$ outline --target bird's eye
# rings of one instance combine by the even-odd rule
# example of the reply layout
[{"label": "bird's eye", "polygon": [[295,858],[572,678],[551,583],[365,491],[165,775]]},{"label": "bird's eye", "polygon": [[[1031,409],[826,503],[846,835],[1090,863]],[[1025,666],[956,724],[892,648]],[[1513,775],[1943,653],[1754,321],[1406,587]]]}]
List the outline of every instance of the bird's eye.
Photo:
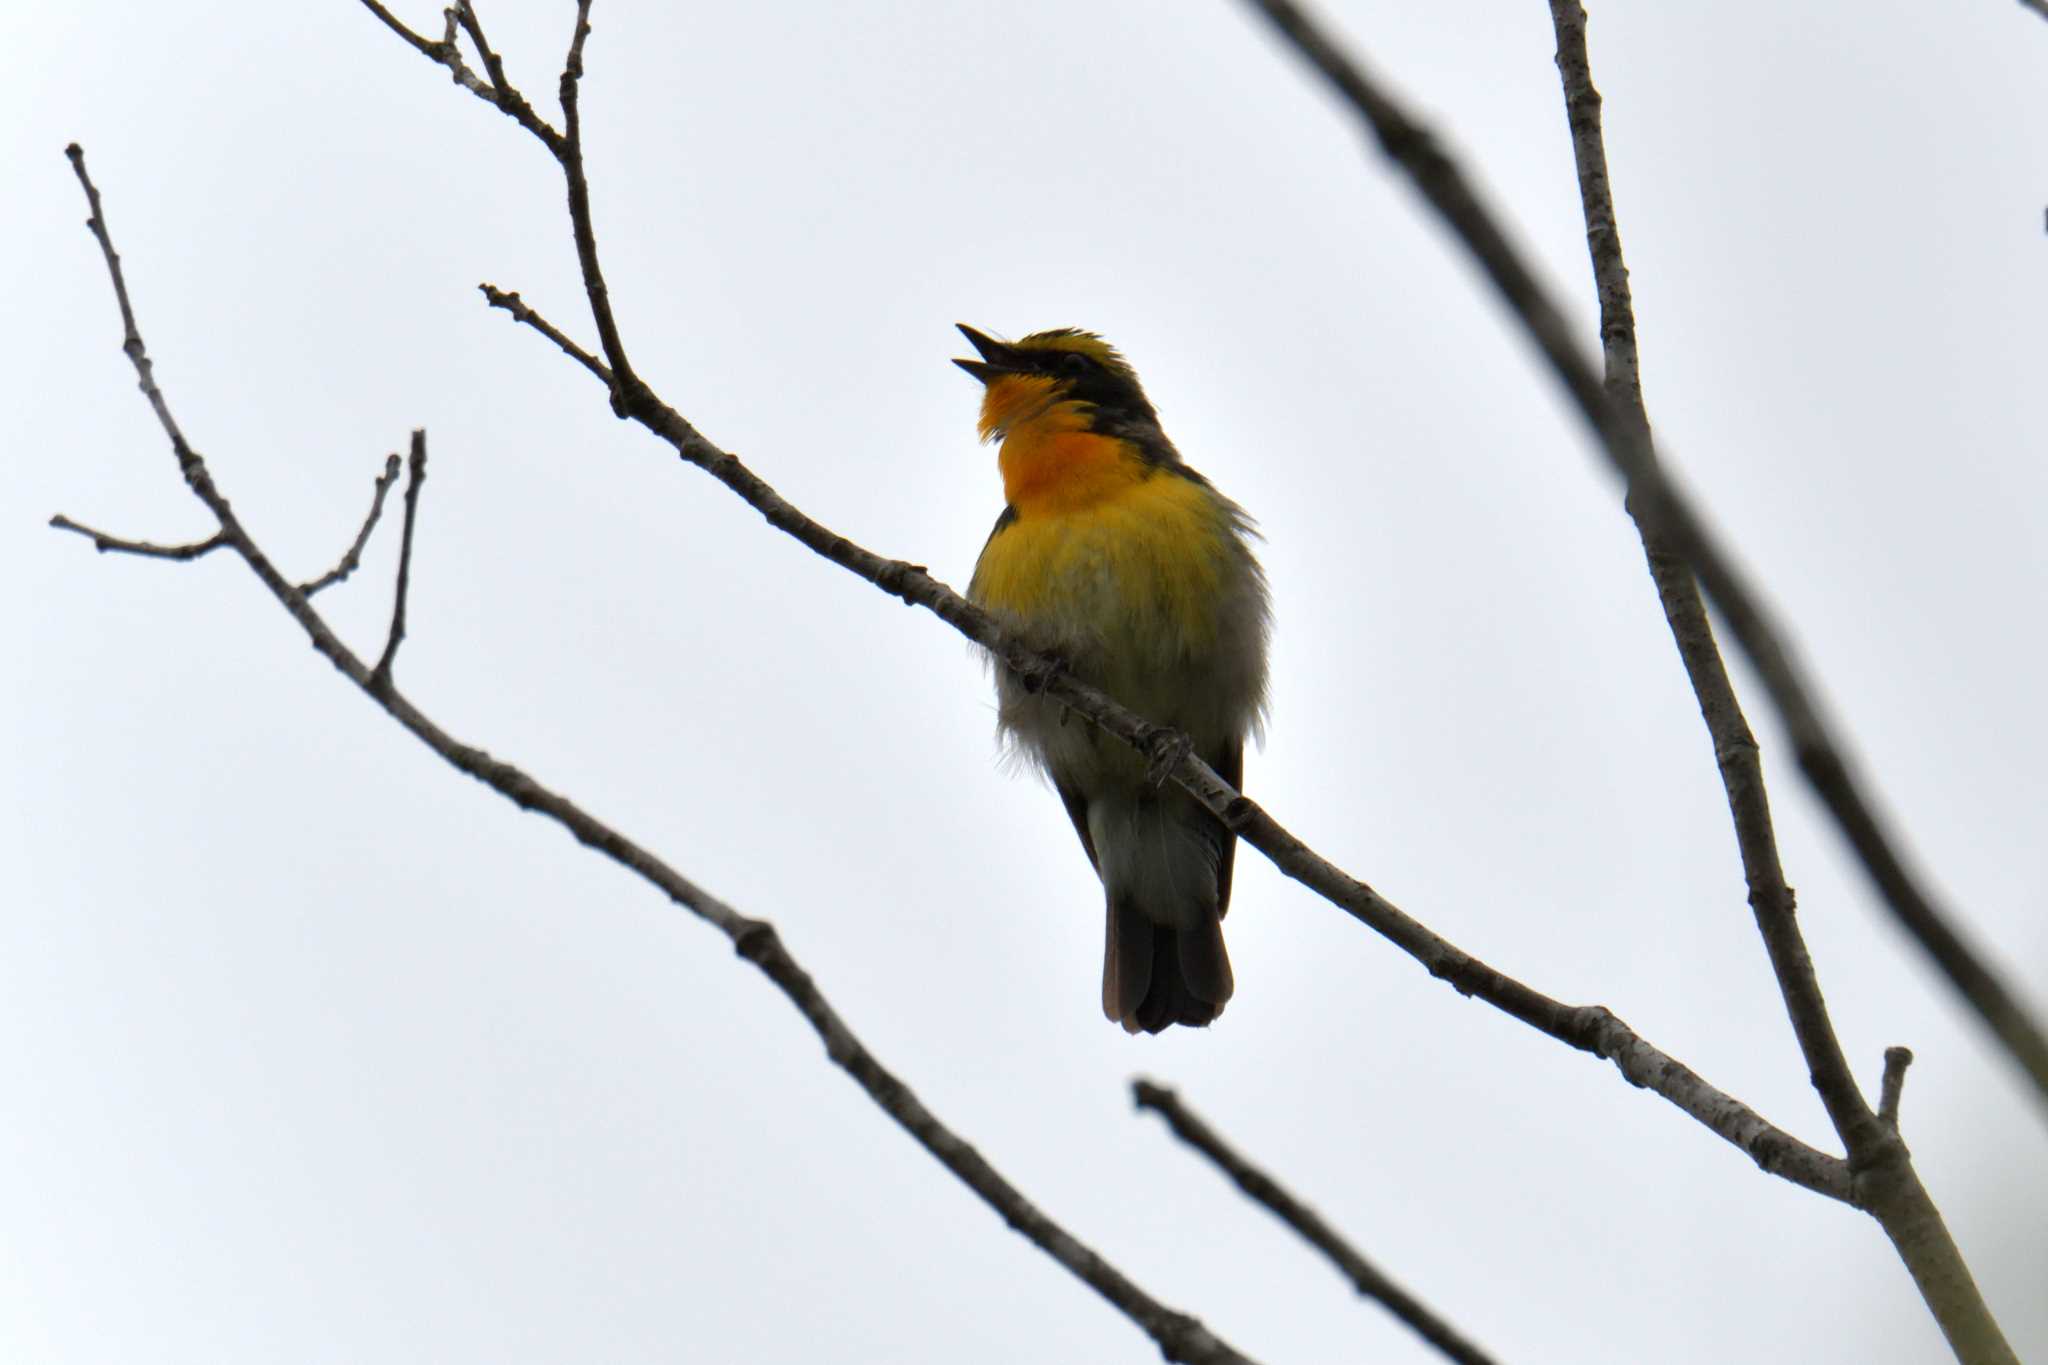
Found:
[{"label": "bird's eye", "polygon": [[1087,374],[1092,369],[1092,362],[1085,356],[1077,352],[1064,352],[1059,362],[1059,367],[1064,373],[1077,376]]}]

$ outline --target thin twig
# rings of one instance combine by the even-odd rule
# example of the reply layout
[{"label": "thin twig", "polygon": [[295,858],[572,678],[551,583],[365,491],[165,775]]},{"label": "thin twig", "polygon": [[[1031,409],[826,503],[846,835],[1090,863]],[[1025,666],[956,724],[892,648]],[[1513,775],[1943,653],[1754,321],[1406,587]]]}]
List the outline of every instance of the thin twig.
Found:
[{"label": "thin twig", "polygon": [[[92,228],[100,240],[130,339],[129,353],[178,459],[188,485],[219,523],[221,536],[306,633],[315,649],[388,714],[458,770],[478,779],[520,807],[555,821],[580,842],[634,873],[726,936],[738,954],[770,979],[811,1024],[832,1062],[848,1074],[877,1105],[1013,1228],[1124,1313],[1153,1339],[1167,1359],[1189,1365],[1251,1365],[1249,1359],[1209,1331],[1198,1319],[1161,1304],[1033,1204],[968,1143],[933,1114],[855,1035],[783,944],[772,923],[747,917],[692,882],[644,848],[512,765],[453,738],[348,648],[299,590],[287,581],[248,533],[198,456],[190,451],[150,377],[150,363],[135,330],[119,259],[114,253],[80,149],[66,149],[93,208]],[[409,504],[424,462],[424,437],[415,432]]]},{"label": "thin twig", "polygon": [[[1744,715],[1719,650],[1695,580],[1658,525],[1636,515],[1636,522],[1663,611],[1707,727],[1731,814],[1751,905],[1812,1081],[1852,1157],[1872,1134],[1870,1113],[1832,1025],[1796,916],[1794,894],[1783,873],[1757,744]],[[1578,0],[1549,0],[1558,46],[1556,61],[1561,75],[1600,310],[1607,397],[1636,431],[1648,433],[1631,293],[1611,191],[1600,114],[1602,100],[1592,82],[1585,38],[1585,13]]]},{"label": "thin twig", "polygon": [[581,274],[604,356],[611,368],[612,400],[615,413],[623,419],[629,415],[627,392],[644,387],[629,361],[611,304],[598,253],[581,140],[580,84],[583,73],[583,48],[590,31],[589,18],[591,0],[578,0],[576,25],[559,84],[559,95],[564,117],[564,141],[556,156],[565,178],[574,240]]},{"label": "thin twig", "polygon": [[371,676],[373,685],[388,688],[397,651],[405,638],[411,567],[418,501],[426,473],[426,450],[424,429],[412,431],[408,463],[408,481],[405,493],[399,564],[396,572],[393,610],[385,646]]},{"label": "thin twig", "polygon": [[452,12],[471,39],[491,81],[494,92],[501,103],[513,89],[506,77],[501,58],[491,47],[483,31],[480,18],[469,0],[457,0]]},{"label": "thin twig", "polygon": [[1911,1049],[1901,1046],[1887,1047],[1884,1053],[1884,1068],[1881,1081],[1880,1099],[1877,1118],[1895,1133],[1899,1130],[1901,1096],[1907,1069],[1915,1059]]},{"label": "thin twig", "polygon": [[612,371],[599,359],[584,349],[524,302],[519,292],[504,291],[487,282],[478,286],[491,306],[507,311],[517,323],[528,325],[556,344],[565,353],[603,382],[609,390],[614,384]]},{"label": "thin twig", "polygon": [[[571,42],[565,57],[562,81],[565,90],[572,88],[580,81],[584,73],[582,53],[585,43],[591,32],[589,16],[592,5],[590,0],[578,0],[577,15]],[[564,103],[573,103],[572,99]]]},{"label": "thin twig", "polygon": [[187,561],[199,558],[227,545],[227,541],[218,533],[202,541],[171,545],[165,545],[116,537],[73,521],[61,513],[52,517],[48,524],[53,528],[81,534],[93,540],[95,550],[101,553],[116,552],[177,561]]},{"label": "thin twig", "polygon": [[197,470],[203,477],[203,465],[178,426],[154,377],[153,367],[141,337],[119,260],[106,225],[100,194],[85,171],[82,149],[75,142],[66,146],[66,154],[86,194],[90,211],[87,225],[101,249],[112,278],[123,327],[122,350],[137,371],[139,385],[171,443],[180,468],[189,483]]},{"label": "thin twig", "polygon": [[[502,66],[490,71],[491,81],[478,76],[462,59],[456,36],[461,17],[453,6],[444,10],[445,30],[440,42],[429,40],[397,19],[379,0],[361,0],[367,9],[415,50],[448,70],[456,84],[507,114],[557,154],[562,137],[503,76]],[[480,24],[470,33],[482,48]],[[487,49],[482,54],[488,64],[492,56]]]},{"label": "thin twig", "polygon": [[[378,0],[363,0],[365,7],[392,31],[423,55],[438,63],[447,64],[442,44],[436,44],[413,30],[394,15]],[[488,98],[484,91],[477,92]]]},{"label": "thin twig", "polygon": [[[1175,732],[1141,718],[1004,631],[993,618],[915,564],[881,557],[807,516],[734,455],[709,440],[638,377],[616,366],[623,350],[614,325],[605,349],[615,368],[608,369],[533,316],[523,317],[605,383],[615,406],[672,447],[680,457],[719,480],[773,526],[827,559],[912,606],[928,609],[1025,680],[1144,754],[1180,752],[1172,776],[1275,866],[1382,935],[1460,993],[1478,998],[1574,1048],[1610,1061],[1630,1083],[1654,1091],[1743,1152],[1763,1170],[1830,1198],[1853,1203],[1853,1184],[1845,1161],[1800,1142],[1644,1039],[1603,1006],[1571,1006],[1544,995],[1461,950],[1319,855],[1220,777],[1195,754],[1174,744]],[[587,195],[571,194],[570,205],[580,264],[593,270],[597,257]],[[561,148],[565,176],[581,184],[580,145],[571,138]],[[586,273],[586,288],[594,301],[605,298],[602,279]]]},{"label": "thin twig", "polygon": [[1176,1136],[1208,1157],[1242,1190],[1325,1254],[1365,1297],[1376,1300],[1448,1358],[1463,1365],[1493,1365],[1493,1359],[1371,1263],[1311,1209],[1301,1203],[1268,1174],[1242,1157],[1181,1102],[1176,1092],[1140,1077],[1131,1084],[1136,1108],[1162,1115]]},{"label": "thin twig", "polygon": [[[1888,1050],[1884,1080],[1892,1117],[1870,1111],[1834,1030],[1782,871],[1759,753],[1717,646],[1694,578],[1661,523],[1648,520],[1630,503],[1664,611],[1709,732],[1735,829],[1751,905],[1808,1071],[1858,1176],[1863,1202],[1889,1234],[1942,1328],[1964,1360],[2010,1360],[2009,1350],[1897,1137],[1896,1101],[1909,1052]],[[1634,313],[1608,172],[1599,95],[1592,82],[1586,42],[1586,15],[1579,0],[1549,0],[1591,260],[1598,293],[1608,402],[1647,445],[1650,426],[1642,392]]]},{"label": "thin twig", "polygon": [[1476,258],[1545,357],[1627,484],[1629,505],[1695,573],[1756,669],[1790,736],[1800,768],[1847,838],[1892,912],[1925,949],[2034,1081],[2038,1097],[2048,1108],[2048,1036],[1919,885],[1824,718],[1799,664],[1756,593],[1657,461],[1648,431],[1634,423],[1610,401],[1563,314],[1432,133],[1407,115],[1290,0],[1249,0],[1339,90],[1370,126],[1385,154],[1402,168]]},{"label": "thin twig", "polygon": [[381,515],[387,493],[397,479],[401,465],[399,456],[394,453],[388,456],[383,471],[375,480],[371,506],[354,540],[335,567],[316,579],[301,585],[299,591],[308,598],[329,587],[344,581],[359,567],[361,554]]}]

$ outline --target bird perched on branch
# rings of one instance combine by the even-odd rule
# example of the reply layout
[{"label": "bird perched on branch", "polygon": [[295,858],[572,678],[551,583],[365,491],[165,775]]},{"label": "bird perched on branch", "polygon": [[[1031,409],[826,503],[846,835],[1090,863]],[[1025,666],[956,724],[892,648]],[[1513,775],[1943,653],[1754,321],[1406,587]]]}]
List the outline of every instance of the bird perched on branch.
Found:
[{"label": "bird perched on branch", "polygon": [[[984,440],[997,440],[1006,504],[976,565],[967,595],[1072,673],[1153,722],[1176,728],[1226,781],[1241,786],[1244,740],[1259,731],[1264,715],[1269,608],[1264,577],[1248,543],[1256,534],[1246,513],[1180,460],[1129,364],[1098,336],[1071,328],[1040,332],[1007,344],[961,324],[980,359],[954,361],[984,385],[978,430]],[[1153,780],[1143,757],[997,666],[998,728],[1015,750],[1050,775],[1105,890],[1107,922],[1102,997],[1105,1015],[1132,1033],[1213,1022],[1233,993],[1233,978],[1220,927],[1231,893],[1235,837],[1204,805],[1178,786]]]}]

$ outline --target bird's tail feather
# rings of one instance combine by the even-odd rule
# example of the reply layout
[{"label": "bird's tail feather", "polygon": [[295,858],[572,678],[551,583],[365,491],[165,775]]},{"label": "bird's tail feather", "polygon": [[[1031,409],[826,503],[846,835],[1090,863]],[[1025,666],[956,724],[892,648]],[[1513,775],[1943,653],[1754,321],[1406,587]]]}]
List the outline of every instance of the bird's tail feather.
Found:
[{"label": "bird's tail feather", "polygon": [[1157,1033],[1172,1025],[1206,1026],[1220,1014],[1235,988],[1218,918],[1212,913],[1202,915],[1198,924],[1184,927],[1153,922],[1127,899],[1111,900],[1108,906],[1103,988],[1104,1013],[1128,1032]]}]

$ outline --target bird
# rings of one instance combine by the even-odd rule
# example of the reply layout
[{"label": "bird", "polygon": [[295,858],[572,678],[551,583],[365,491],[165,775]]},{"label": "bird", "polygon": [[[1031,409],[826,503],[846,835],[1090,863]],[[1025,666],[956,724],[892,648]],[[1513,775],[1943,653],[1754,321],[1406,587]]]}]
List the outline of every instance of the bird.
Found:
[{"label": "bird", "polygon": [[[1245,740],[1263,737],[1271,614],[1267,582],[1251,546],[1259,534],[1250,516],[1180,458],[1130,364],[1098,334],[1066,326],[1005,342],[957,323],[979,358],[953,361],[983,385],[977,430],[984,442],[996,442],[1005,502],[976,564],[966,596],[1033,648],[1148,720],[1177,730],[1226,782],[1241,788]],[[1220,927],[1231,897],[1235,836],[1203,803],[1175,784],[1158,782],[1137,750],[1080,719],[996,662],[997,726],[1008,752],[1050,777],[1104,890],[1106,922],[1101,1009],[1131,1034],[1213,1023],[1233,995],[1235,982]]]}]

